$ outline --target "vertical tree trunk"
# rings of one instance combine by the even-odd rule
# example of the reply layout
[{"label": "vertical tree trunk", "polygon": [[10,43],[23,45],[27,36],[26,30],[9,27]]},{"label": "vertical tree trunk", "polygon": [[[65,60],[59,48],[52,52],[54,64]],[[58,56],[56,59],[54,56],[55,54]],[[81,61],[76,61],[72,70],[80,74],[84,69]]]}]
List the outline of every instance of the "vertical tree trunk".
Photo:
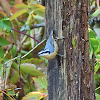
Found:
[{"label": "vertical tree trunk", "polygon": [[89,41],[88,26],[87,22],[88,18],[88,0],[46,0],[46,34],[49,35],[52,28],[55,30],[55,36],[61,37],[63,33],[63,36],[66,38],[63,40],[58,40],[59,48],[59,54],[63,54],[64,56],[63,58],[59,56],[58,56],[54,59],[49,61],[48,64],[47,72],[48,88],[48,100],[95,100],[95,94],[94,75],[94,67],[93,62],[91,67],[90,69],[89,58]]}]

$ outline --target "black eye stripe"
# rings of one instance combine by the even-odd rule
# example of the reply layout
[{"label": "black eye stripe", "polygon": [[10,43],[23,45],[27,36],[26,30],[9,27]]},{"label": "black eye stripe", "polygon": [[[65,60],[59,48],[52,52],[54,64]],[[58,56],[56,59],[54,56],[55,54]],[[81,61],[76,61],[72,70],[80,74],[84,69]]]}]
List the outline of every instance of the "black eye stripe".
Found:
[{"label": "black eye stripe", "polygon": [[50,51],[45,51],[40,54],[46,53],[49,53],[50,55]]},{"label": "black eye stripe", "polygon": [[50,51],[46,51],[45,53],[49,53],[50,55]]}]

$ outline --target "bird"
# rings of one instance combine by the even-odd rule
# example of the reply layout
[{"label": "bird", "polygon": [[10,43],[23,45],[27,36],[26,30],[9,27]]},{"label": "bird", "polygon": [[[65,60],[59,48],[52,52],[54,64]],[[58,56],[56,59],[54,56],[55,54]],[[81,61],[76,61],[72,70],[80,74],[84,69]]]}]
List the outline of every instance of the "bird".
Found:
[{"label": "bird", "polygon": [[56,54],[57,56],[58,49],[58,45],[53,36],[53,34],[54,30],[52,29],[49,37],[46,43],[46,45],[44,49],[45,50],[40,51],[38,54],[38,55],[43,57],[49,60],[53,60],[51,59],[55,58]]}]

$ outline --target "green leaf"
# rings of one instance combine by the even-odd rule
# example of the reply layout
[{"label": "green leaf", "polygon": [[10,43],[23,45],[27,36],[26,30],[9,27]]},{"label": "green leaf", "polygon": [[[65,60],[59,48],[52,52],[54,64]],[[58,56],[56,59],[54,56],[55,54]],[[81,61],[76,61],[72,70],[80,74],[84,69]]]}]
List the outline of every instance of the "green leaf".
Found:
[{"label": "green leaf", "polygon": [[92,59],[93,49],[91,44],[90,43],[89,52],[90,59]]},{"label": "green leaf", "polygon": [[44,17],[45,15],[45,9],[43,8],[38,8],[35,10],[34,10],[33,14],[34,13],[40,16]]},{"label": "green leaf", "polygon": [[94,75],[99,69],[99,67],[100,65],[98,61],[97,64],[95,66],[95,72]]},{"label": "green leaf", "polygon": [[[37,77],[41,75],[44,75],[42,72],[37,70],[35,65],[30,63],[23,63],[22,65],[21,63],[20,70],[23,72],[29,74],[35,77]],[[15,63],[13,63],[12,66],[16,69],[18,69],[18,65]]]},{"label": "green leaf", "polygon": [[2,37],[0,37],[0,46],[5,46],[10,44],[11,43]]},{"label": "green leaf", "polygon": [[96,38],[99,42],[100,44],[100,37],[96,36]]},{"label": "green leaf", "polygon": [[21,9],[23,10],[19,10],[10,17],[10,21],[11,21],[21,15],[27,12],[28,9]]},{"label": "green leaf", "polygon": [[3,78],[3,68],[1,63],[0,66],[0,77]]},{"label": "green leaf", "polygon": [[42,93],[40,92],[31,92],[29,93],[21,99],[24,100],[41,100],[43,97],[40,99],[38,99],[41,94],[42,96]]},{"label": "green leaf", "polygon": [[[20,26],[18,21],[19,20],[15,19],[11,21],[11,25],[13,29],[20,30]],[[18,41],[16,41],[20,38],[17,38],[21,35],[19,35],[20,33],[13,30],[12,29],[12,33],[14,40],[14,44],[16,45]],[[20,41],[20,40],[19,39],[19,41]]]},{"label": "green leaf", "polygon": [[34,19],[40,20],[44,20],[44,17],[42,17],[38,15],[34,15]]},{"label": "green leaf", "polygon": [[39,63],[41,65],[44,61],[44,60],[36,58],[29,58],[31,59],[27,59],[23,60],[23,58],[21,62],[24,63],[29,63],[34,64],[39,66]]},{"label": "green leaf", "polygon": [[[8,90],[7,93],[8,95],[12,97],[13,96],[15,95],[15,92],[12,88]],[[10,100],[12,99],[9,99],[9,96],[7,100]],[[10,86],[12,85],[14,84],[10,84]]]},{"label": "green leaf", "polygon": [[90,37],[89,41],[93,48],[94,53],[98,48],[99,43],[97,39],[91,38]]},{"label": "green leaf", "polygon": [[0,57],[3,58],[4,56],[4,51],[0,46]]},{"label": "green leaf", "polygon": [[42,76],[40,76],[37,78],[33,77],[34,83],[35,81],[35,86],[37,90],[47,89],[47,82],[46,75]]},{"label": "green leaf", "polygon": [[100,95],[96,93],[95,92],[96,100],[100,100]]},{"label": "green leaf", "polygon": [[12,61],[8,63],[6,64],[8,65],[5,65],[10,67],[6,67],[6,82],[9,76],[12,63]]},{"label": "green leaf", "polygon": [[32,4],[31,8],[33,9],[31,10],[36,10],[38,8],[45,9],[45,7],[39,4]]},{"label": "green leaf", "polygon": [[92,29],[88,28],[89,32],[89,38],[96,38],[94,31]]},{"label": "green leaf", "polygon": [[0,20],[0,28],[5,31],[8,32],[12,31],[11,30],[11,28],[9,18],[5,18],[5,19]]},{"label": "green leaf", "polygon": [[32,79],[30,77],[32,76],[26,73],[22,73],[22,74],[25,79],[26,83],[24,89],[24,91],[26,94],[32,91],[36,91],[34,84],[30,83],[32,82]]},{"label": "green leaf", "polygon": [[47,58],[46,60],[42,59],[34,58],[30,58],[32,59],[26,59],[24,60],[22,59],[21,63],[28,63],[35,64],[35,65],[38,70],[39,72],[39,70],[43,72],[46,72],[46,66],[45,61],[47,64]]},{"label": "green leaf", "polygon": [[100,78],[100,74],[96,73],[94,76],[95,80],[97,80],[98,83],[100,81],[98,79]]},{"label": "green leaf", "polygon": [[33,18],[32,14],[29,14],[29,15],[25,24],[28,25],[33,23]]},{"label": "green leaf", "polygon": [[97,17],[99,14],[99,10],[97,9],[92,15],[92,16]]},{"label": "green leaf", "polygon": [[45,60],[45,65],[49,64],[48,63],[48,60],[45,58],[41,56],[40,57],[44,62]]},{"label": "green leaf", "polygon": [[12,58],[13,57],[15,57],[17,52],[16,51],[16,47],[15,44],[11,50],[10,50]]},{"label": "green leaf", "polygon": [[34,64],[28,63],[23,63],[22,65],[21,63],[20,70],[31,75],[38,77],[40,75],[45,75],[43,73],[37,70],[36,71],[36,66]]},{"label": "green leaf", "polygon": [[0,0],[0,5],[2,5],[3,9],[9,17],[10,14],[10,10],[11,12],[10,6],[8,0]]},{"label": "green leaf", "polygon": [[98,56],[96,55],[100,54],[100,42],[97,49],[95,52],[95,56]]},{"label": "green leaf", "polygon": [[18,81],[19,78],[19,74],[16,70],[15,72],[14,70],[13,75],[10,80],[11,83],[14,84]]},{"label": "green leaf", "polygon": [[21,4],[17,4],[13,6],[18,9],[23,8],[28,8],[28,6],[26,4],[22,3]]},{"label": "green leaf", "polygon": [[22,50],[21,49],[21,53],[25,54],[29,52],[28,51]]}]

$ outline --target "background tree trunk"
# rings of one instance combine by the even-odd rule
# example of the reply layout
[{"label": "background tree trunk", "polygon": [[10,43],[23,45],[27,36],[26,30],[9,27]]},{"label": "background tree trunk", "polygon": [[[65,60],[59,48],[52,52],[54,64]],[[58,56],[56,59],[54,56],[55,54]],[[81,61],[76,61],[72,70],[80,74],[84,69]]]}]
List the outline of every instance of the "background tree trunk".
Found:
[{"label": "background tree trunk", "polygon": [[95,100],[95,94],[94,75],[94,62],[93,64],[94,59],[93,58],[92,65],[93,66],[90,66],[89,57],[89,41],[88,26],[87,22],[88,18],[88,0],[46,0],[46,4],[45,2],[46,8],[46,33],[48,37],[50,33],[50,30],[53,28],[55,31],[55,36],[61,37],[62,35],[66,38],[63,40],[59,40],[57,41],[59,45],[59,52],[57,53],[64,55],[64,57],[63,58],[59,56],[48,62],[47,74],[48,86],[48,100]]}]

